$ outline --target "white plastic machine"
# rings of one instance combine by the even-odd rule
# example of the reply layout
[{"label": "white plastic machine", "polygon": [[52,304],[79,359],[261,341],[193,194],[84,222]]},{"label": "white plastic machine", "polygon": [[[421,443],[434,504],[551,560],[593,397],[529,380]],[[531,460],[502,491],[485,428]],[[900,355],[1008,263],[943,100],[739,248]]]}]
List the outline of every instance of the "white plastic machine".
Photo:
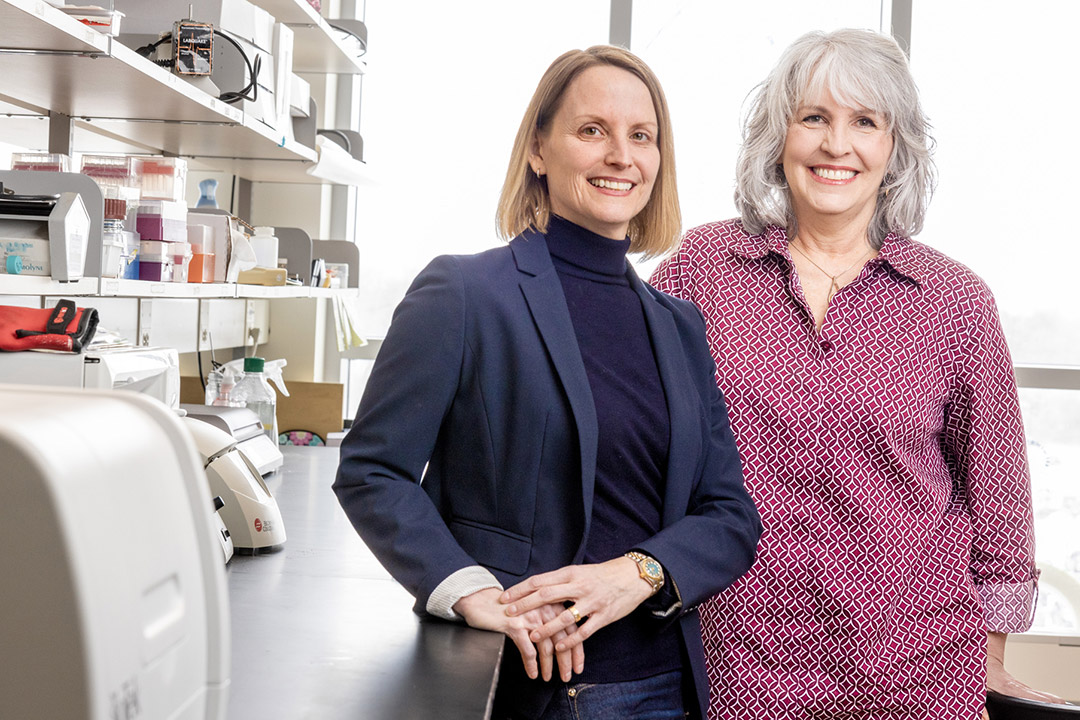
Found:
[{"label": "white plastic machine", "polygon": [[226,581],[207,483],[196,448],[173,411],[137,393],[0,385],[0,613],[0,715],[12,718],[211,720],[226,718],[230,660],[230,631]]},{"label": "white plastic machine", "polygon": [[61,386],[77,388],[118,389],[144,393],[175,409],[179,406],[180,381],[177,351],[171,347],[131,347],[92,348],[81,354],[30,352],[0,353],[0,382],[18,384]]},{"label": "white plastic machine", "polygon": [[90,228],[90,218],[81,196],[75,192],[65,192],[54,195],[6,195],[0,185],[0,272],[15,274],[42,275],[66,282],[83,278]]},{"label": "white plastic machine", "polygon": [[253,555],[278,551],[283,547],[286,537],[284,526],[277,503],[258,470],[240,450],[233,436],[210,423],[191,417],[183,417],[182,421],[194,440],[205,467],[205,471],[211,494],[221,500],[222,505],[218,510],[218,515],[225,526],[231,545],[238,553]]},{"label": "white plastic machine", "polygon": [[188,416],[199,420],[227,433],[233,438],[240,453],[264,476],[283,466],[283,456],[279,448],[267,435],[257,415],[247,408],[224,407],[184,403],[180,407]]}]

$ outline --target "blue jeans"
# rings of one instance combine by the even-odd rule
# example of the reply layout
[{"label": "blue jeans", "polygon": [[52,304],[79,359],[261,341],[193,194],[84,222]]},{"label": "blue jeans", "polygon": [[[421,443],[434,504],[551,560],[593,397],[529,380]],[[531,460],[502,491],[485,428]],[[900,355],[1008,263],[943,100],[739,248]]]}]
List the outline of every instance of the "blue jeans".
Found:
[{"label": "blue jeans", "polygon": [[552,699],[540,720],[683,720],[686,716],[682,694],[682,671],[677,670],[640,680],[611,683],[581,683],[564,685]]}]

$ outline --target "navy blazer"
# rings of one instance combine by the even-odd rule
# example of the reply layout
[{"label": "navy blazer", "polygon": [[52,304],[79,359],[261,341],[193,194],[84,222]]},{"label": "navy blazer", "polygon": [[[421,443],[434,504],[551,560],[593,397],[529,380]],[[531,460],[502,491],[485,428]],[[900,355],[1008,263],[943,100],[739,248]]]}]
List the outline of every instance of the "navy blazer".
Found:
[{"label": "navy blazer", "polygon": [[[416,279],[397,309],[373,368],[354,423],[341,448],[341,462],[333,490],[365,543],[399,582],[416,597],[416,611],[422,613],[433,590],[454,571],[479,564],[488,568],[506,588],[532,575],[582,561],[588,536],[593,496],[598,431],[593,400],[563,292],[542,235],[529,232],[502,247],[475,255],[437,257]],[[640,280],[628,264],[627,276],[642,304],[669,410],[670,442],[661,531],[636,547],[660,561],[683,600],[678,615],[702,718],[709,699],[696,606],[734,581],[751,566],[761,528],[758,514],[744,487],[740,462],[705,335],[704,320],[694,304],[661,293]]]}]

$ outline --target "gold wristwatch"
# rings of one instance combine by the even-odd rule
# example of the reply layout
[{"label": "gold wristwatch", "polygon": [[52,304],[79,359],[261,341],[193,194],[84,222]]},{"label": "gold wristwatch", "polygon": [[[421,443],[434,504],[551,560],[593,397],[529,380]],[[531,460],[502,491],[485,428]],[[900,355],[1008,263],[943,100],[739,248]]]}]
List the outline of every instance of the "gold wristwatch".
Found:
[{"label": "gold wristwatch", "polygon": [[654,594],[661,589],[665,581],[663,568],[658,561],[651,557],[639,552],[631,551],[624,555],[637,563],[640,577],[650,584]]}]

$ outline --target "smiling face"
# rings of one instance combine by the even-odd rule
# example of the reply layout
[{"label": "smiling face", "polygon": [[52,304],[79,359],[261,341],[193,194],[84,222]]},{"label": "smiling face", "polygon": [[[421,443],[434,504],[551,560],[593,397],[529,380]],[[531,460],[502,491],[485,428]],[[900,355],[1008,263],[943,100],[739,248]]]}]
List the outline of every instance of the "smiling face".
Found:
[{"label": "smiling face", "polygon": [[795,215],[800,226],[830,221],[869,225],[875,211],[879,190],[886,172],[893,147],[892,134],[882,114],[862,108],[853,108],[842,105],[827,92],[810,102],[804,102],[797,109],[788,130],[781,160],[790,191]]},{"label": "smiling face", "polygon": [[657,118],[649,91],[643,82],[630,72],[610,65],[596,65],[581,72],[567,88],[555,114],[535,139],[529,161],[533,171],[546,177],[552,212],[593,232],[612,239],[625,239],[631,220],[648,204],[660,164]]}]

